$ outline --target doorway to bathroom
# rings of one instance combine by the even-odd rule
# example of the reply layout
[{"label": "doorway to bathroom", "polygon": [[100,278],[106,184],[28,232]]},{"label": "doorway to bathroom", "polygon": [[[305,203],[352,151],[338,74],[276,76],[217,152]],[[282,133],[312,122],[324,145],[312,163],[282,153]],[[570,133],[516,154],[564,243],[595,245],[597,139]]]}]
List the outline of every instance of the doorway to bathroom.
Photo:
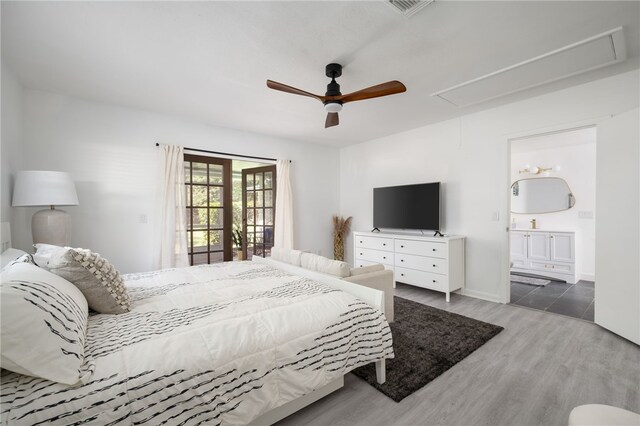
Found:
[{"label": "doorway to bathroom", "polygon": [[510,140],[510,242],[509,246],[510,272],[510,304],[545,311],[590,321],[594,320],[595,293],[596,147],[596,126],[588,126],[580,128],[529,136]]}]

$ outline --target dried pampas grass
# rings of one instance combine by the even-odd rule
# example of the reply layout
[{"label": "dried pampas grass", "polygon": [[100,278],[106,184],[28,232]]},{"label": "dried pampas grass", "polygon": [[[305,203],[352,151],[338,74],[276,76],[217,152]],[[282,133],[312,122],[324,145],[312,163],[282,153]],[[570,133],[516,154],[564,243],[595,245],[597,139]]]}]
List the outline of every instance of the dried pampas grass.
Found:
[{"label": "dried pampas grass", "polygon": [[345,219],[341,216],[333,215],[333,225],[334,247],[334,259],[337,260],[344,261],[344,237],[349,231],[351,226],[352,218],[351,216]]}]

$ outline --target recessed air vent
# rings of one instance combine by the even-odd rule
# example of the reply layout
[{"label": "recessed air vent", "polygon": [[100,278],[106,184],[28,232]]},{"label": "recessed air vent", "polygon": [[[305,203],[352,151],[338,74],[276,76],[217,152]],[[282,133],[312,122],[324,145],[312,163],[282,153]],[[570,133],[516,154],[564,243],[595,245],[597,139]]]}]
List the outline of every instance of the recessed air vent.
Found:
[{"label": "recessed air vent", "polygon": [[412,16],[425,7],[432,3],[435,0],[387,0],[387,3],[395,10],[400,13],[407,18]]},{"label": "recessed air vent", "polygon": [[468,106],[514,93],[624,61],[626,57],[626,52],[622,27],[614,29],[516,64],[459,84],[432,94],[458,107]]}]

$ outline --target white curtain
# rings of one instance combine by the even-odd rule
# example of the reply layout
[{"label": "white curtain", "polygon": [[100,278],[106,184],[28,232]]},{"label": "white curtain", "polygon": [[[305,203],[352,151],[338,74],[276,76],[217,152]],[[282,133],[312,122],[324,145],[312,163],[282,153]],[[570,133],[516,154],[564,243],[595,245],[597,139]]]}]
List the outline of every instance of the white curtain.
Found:
[{"label": "white curtain", "polygon": [[168,268],[189,266],[187,242],[186,193],[184,175],[184,150],[182,146],[161,145],[160,167],[163,171],[162,178],[162,206],[160,268]]},{"label": "white curtain", "polygon": [[274,231],[275,235],[274,244],[275,247],[293,249],[293,243],[294,239],[293,232],[293,208],[292,191],[290,179],[290,160],[277,160],[276,168],[277,182],[276,190],[275,223],[275,227]]}]

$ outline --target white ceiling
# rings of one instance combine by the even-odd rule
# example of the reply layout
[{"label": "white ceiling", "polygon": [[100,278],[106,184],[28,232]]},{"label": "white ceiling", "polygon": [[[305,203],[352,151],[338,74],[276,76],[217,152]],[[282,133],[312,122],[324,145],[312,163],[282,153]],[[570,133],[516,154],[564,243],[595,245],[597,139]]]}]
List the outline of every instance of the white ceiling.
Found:
[{"label": "white ceiling", "polygon": [[[580,1],[558,2],[451,2],[437,1],[407,20],[383,2],[340,2],[310,1],[278,2],[2,2],[2,56],[25,86],[106,102],[179,115],[216,125],[263,133],[298,140],[343,146],[392,134],[486,108],[637,68],[640,63],[640,2]],[[622,63],[478,105],[460,109],[429,94],[620,26],[624,26],[628,60]],[[313,99],[268,90],[264,81],[271,79],[322,95],[326,89],[325,64],[338,61],[346,67],[339,81],[343,94],[397,78],[408,87],[407,93],[345,105],[339,126],[325,129],[323,105]]]}]

